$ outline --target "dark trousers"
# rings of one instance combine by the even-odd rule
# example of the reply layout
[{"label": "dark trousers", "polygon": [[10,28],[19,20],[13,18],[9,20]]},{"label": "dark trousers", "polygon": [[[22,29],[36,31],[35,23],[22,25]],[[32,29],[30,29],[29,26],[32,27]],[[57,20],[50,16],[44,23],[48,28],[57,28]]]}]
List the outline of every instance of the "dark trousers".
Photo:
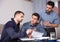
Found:
[{"label": "dark trousers", "polygon": [[44,28],[47,33],[47,36],[50,36],[50,32],[55,32],[55,28]]}]

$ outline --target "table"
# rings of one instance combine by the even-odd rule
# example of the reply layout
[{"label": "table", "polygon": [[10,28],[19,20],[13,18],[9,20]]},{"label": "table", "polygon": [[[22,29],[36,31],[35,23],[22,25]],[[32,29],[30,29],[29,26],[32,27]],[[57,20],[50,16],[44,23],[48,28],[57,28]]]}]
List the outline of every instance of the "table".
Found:
[{"label": "table", "polygon": [[50,38],[48,37],[41,37],[37,38],[20,38],[20,40],[25,41],[33,41],[44,40],[45,39],[46,40]]}]

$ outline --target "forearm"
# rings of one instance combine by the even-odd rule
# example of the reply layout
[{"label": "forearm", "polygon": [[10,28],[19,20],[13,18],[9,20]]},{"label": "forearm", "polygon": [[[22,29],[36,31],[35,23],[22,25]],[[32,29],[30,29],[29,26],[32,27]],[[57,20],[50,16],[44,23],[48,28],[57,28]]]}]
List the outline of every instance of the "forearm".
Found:
[{"label": "forearm", "polygon": [[7,34],[9,35],[11,39],[21,38],[20,37],[24,34],[22,33],[19,31],[20,32],[15,32],[13,28],[10,27],[6,29]]},{"label": "forearm", "polygon": [[49,26],[54,27],[58,27],[58,24],[49,24]]},{"label": "forearm", "polygon": [[11,36],[11,39],[17,38],[21,38],[23,35],[23,33],[19,32],[20,33],[15,33],[15,34]]}]

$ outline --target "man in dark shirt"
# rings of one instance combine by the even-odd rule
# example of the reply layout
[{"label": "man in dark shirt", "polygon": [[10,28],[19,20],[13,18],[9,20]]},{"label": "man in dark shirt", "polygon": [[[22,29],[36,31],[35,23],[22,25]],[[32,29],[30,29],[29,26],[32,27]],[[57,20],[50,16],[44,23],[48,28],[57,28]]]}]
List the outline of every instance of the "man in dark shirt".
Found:
[{"label": "man in dark shirt", "polygon": [[20,27],[19,29],[20,23],[20,21],[21,23],[24,17],[24,13],[21,11],[16,11],[14,15],[14,19],[13,17],[10,22],[9,20],[4,26],[4,28],[2,32],[1,38],[1,42],[18,42],[20,37],[24,36],[22,35],[24,34],[20,32]]}]

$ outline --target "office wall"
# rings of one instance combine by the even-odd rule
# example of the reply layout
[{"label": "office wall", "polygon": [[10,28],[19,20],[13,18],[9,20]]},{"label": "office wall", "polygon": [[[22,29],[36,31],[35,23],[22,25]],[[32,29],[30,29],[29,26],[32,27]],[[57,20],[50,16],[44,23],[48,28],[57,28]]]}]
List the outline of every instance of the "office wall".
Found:
[{"label": "office wall", "polygon": [[39,13],[44,7],[45,9],[46,1],[47,0],[33,0],[33,6],[34,12],[35,12]]},{"label": "office wall", "polygon": [[34,12],[40,13],[41,10],[45,9],[46,3],[47,2],[51,0],[33,0],[33,6]]},{"label": "office wall", "polygon": [[8,21],[14,16],[14,12],[18,10],[20,10],[24,12],[25,14],[24,21],[22,23],[29,21],[32,13],[33,13],[32,4],[32,2],[21,0],[0,0],[0,24],[4,24]]},{"label": "office wall", "polygon": [[8,21],[13,17],[15,11],[20,10],[24,12],[25,14],[25,15],[24,19],[22,23],[24,23],[30,20],[31,16],[32,13],[35,12],[39,13],[41,10],[45,8],[46,4],[47,1],[50,1],[48,0],[34,0],[30,1],[22,0],[0,0],[0,24],[4,24]]}]

